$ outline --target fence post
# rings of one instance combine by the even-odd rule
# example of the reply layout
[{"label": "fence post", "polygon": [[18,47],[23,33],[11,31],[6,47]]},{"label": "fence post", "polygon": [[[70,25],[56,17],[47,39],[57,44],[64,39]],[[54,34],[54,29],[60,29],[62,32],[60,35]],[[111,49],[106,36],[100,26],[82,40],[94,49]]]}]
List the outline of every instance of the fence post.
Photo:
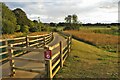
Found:
[{"label": "fence post", "polygon": [[46,60],[46,66],[47,74],[47,78],[50,78],[48,79],[52,80],[52,60]]},{"label": "fence post", "polygon": [[44,44],[43,42],[44,46],[44,48],[46,44],[45,37],[44,35],[43,38]]},{"label": "fence post", "polygon": [[29,47],[29,38],[27,34],[26,39],[26,47]]},{"label": "fence post", "polygon": [[38,42],[37,47],[39,47],[39,43],[40,45],[39,40],[39,36],[37,34],[37,44]]},{"label": "fence post", "polygon": [[53,40],[53,31],[52,34],[52,39],[50,40]]},{"label": "fence post", "polygon": [[[47,73],[47,78],[50,80],[52,80],[52,60],[50,59],[46,59],[45,62],[46,62],[45,65],[45,69]],[[49,47],[44,47],[46,52],[46,50],[49,50]]]},{"label": "fence post", "polygon": [[70,41],[72,45],[72,35],[70,35]]},{"label": "fence post", "polygon": [[69,42],[69,51],[71,51],[71,47],[72,41],[71,43],[72,39],[72,35],[70,35]]},{"label": "fence post", "polygon": [[62,51],[62,41],[60,41],[59,45],[60,43],[60,67],[63,67],[63,59],[62,54],[63,56]]},{"label": "fence post", "polygon": [[13,54],[13,50],[10,48],[13,47],[12,43],[11,45],[10,43],[9,45],[8,48],[9,46],[8,51],[9,58],[10,68],[10,77],[15,76],[15,69],[12,67],[15,67],[14,63],[14,59],[13,61],[12,58],[14,55]]},{"label": "fence post", "polygon": [[69,45],[70,39],[70,38],[69,36],[67,41],[68,49],[68,54],[70,51],[69,47],[70,49],[70,43]]}]

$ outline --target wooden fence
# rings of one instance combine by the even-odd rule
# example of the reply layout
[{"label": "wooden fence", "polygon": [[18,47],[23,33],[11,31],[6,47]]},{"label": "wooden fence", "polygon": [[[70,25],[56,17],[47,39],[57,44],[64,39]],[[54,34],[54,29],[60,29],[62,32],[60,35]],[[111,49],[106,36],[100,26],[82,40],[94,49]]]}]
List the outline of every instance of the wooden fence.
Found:
[{"label": "wooden fence", "polygon": [[[52,79],[59,70],[59,69],[63,67],[63,64],[68,56],[71,49],[71,42],[72,38],[70,35],[67,39],[67,43],[66,46],[63,47],[63,45],[62,41],[61,41],[55,45],[51,47],[48,47],[46,48],[52,50],[56,49],[59,51],[51,56],[53,57],[50,59],[45,60],[46,62],[46,67],[47,77],[51,79]],[[59,47],[59,49],[56,48]]]},{"label": "wooden fence", "polygon": [[41,73],[45,73],[41,70],[36,70],[25,68],[15,66],[15,62],[14,64],[15,61],[13,60],[25,61],[37,63],[45,63],[45,61],[43,60],[40,61],[40,60],[31,59],[27,58],[23,58],[15,57],[13,53],[13,50],[19,50],[30,51],[39,52],[43,52],[44,50],[43,46],[42,48],[32,48],[26,47],[28,48],[18,47],[13,47],[13,44],[10,44],[8,47],[8,52],[9,56],[8,60],[9,58],[10,68],[10,77],[15,76],[15,71],[16,69],[19,70],[27,71],[32,72]]},{"label": "wooden fence", "polygon": [[[24,47],[26,48],[20,47],[13,47],[13,44],[9,44],[8,49],[9,56],[10,68],[10,76],[14,76],[15,75],[15,71],[16,69],[18,70],[22,70],[31,72],[44,73],[43,71],[38,70],[34,70],[25,68],[17,67],[15,65],[14,60],[28,61],[30,62],[43,63],[45,64],[45,68],[46,76],[47,78],[52,79],[59,70],[59,69],[63,67],[63,64],[68,56],[71,49],[71,40],[72,40],[71,36],[69,36],[66,41],[66,45],[63,46],[63,42],[61,41],[53,46],[47,46],[45,45],[44,49],[43,47],[39,48],[35,47],[37,48]],[[13,55],[13,50],[19,50],[30,51],[39,52],[48,51],[48,49],[52,51],[55,50],[58,52],[53,54],[52,55],[51,59],[47,59],[40,61],[41,60],[36,60],[23,58],[15,57],[14,53]]]},{"label": "wooden fence", "polygon": [[[5,54],[8,54],[7,60],[8,58],[10,65],[10,76],[14,76],[15,75],[15,71],[16,69],[18,70],[22,70],[31,72],[44,73],[44,71],[42,70],[37,70],[25,68],[23,68],[15,66],[14,60],[26,61],[30,62],[43,63],[45,64],[45,68],[46,76],[47,78],[52,79],[59,70],[61,68],[62,68],[64,63],[66,59],[69,55],[70,49],[71,51],[71,47],[72,37],[70,36],[68,36],[66,41],[66,45],[63,45],[63,42],[61,41],[53,46],[46,46],[47,42],[48,44],[49,42],[53,37],[53,33],[48,34],[43,36],[35,37],[37,36],[28,36],[25,38],[24,38],[26,41],[27,42],[22,42],[11,44],[9,44],[8,47],[6,46],[8,50],[7,49],[8,53]],[[40,52],[44,52],[49,50],[51,51],[55,50],[56,51],[53,55],[52,53],[51,59],[39,60],[32,59],[26,58],[15,57],[19,54],[16,54],[15,56],[14,52],[14,51],[18,51],[16,50],[29,51]],[[14,46],[19,44],[21,43],[22,44],[24,43],[25,45],[24,47],[18,46]],[[23,36],[22,38],[17,38],[13,39],[16,40],[23,39]],[[33,45],[37,47],[35,47],[33,49]],[[41,47],[42,44],[45,47]],[[32,45],[32,42],[36,42],[34,43]],[[31,38],[35,38],[36,39],[31,39]],[[6,44],[8,44],[7,42]],[[44,42],[41,42],[42,41]],[[38,44],[39,43],[41,44]],[[3,49],[3,46],[2,47]]]},{"label": "wooden fence", "polygon": [[[35,47],[42,47],[49,43],[53,38],[53,34],[51,31],[51,33],[43,35],[31,36],[29,36],[17,38],[12,39],[0,40],[0,42],[2,45],[0,47],[1,52],[0,50],[0,55],[1,57],[0,62],[7,61],[8,61],[8,53],[7,48],[9,44],[12,44],[13,47],[21,47],[26,48],[30,47],[28,48]],[[14,56],[19,56],[25,53],[26,53],[26,51],[19,49],[21,50],[14,50],[13,53]]]}]

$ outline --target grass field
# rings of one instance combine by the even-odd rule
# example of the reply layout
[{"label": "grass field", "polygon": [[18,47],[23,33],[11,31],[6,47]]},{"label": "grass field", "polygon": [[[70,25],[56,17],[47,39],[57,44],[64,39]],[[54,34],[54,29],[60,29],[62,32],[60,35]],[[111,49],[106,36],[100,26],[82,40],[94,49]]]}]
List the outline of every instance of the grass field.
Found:
[{"label": "grass field", "polygon": [[111,35],[107,34],[96,33],[89,31],[82,30],[78,31],[70,30],[72,31],[64,31],[65,33],[69,33],[85,41],[87,41],[95,45],[101,49],[102,49],[112,52],[117,52],[118,48],[117,50],[118,47],[118,44],[120,44],[118,41],[118,40],[120,37],[120,36]]},{"label": "grass field", "polygon": [[89,32],[99,33],[104,34],[116,35],[120,35],[119,31],[117,30],[119,29],[118,26],[112,26],[109,28],[108,28],[105,26],[95,26],[97,27],[90,26],[86,27],[88,26],[82,26],[84,27],[80,27],[80,31]]},{"label": "grass field", "polygon": [[118,54],[114,54],[109,52],[106,52],[93,46],[89,45],[79,41],[75,40],[73,40],[72,43],[72,51],[71,51],[69,56],[66,60],[64,64],[64,67],[59,71],[55,77],[56,78],[118,78]]}]

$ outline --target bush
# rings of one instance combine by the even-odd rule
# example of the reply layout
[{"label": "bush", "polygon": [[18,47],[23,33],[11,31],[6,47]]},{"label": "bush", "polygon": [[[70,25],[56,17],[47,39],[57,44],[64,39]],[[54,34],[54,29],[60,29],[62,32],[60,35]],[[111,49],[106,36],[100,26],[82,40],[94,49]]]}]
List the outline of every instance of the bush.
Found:
[{"label": "bush", "polygon": [[21,27],[21,31],[24,33],[28,33],[29,31],[29,27],[26,25],[22,26]]},{"label": "bush", "polygon": [[111,27],[111,30],[115,30],[116,31],[120,29],[117,27],[113,27],[115,26]]}]

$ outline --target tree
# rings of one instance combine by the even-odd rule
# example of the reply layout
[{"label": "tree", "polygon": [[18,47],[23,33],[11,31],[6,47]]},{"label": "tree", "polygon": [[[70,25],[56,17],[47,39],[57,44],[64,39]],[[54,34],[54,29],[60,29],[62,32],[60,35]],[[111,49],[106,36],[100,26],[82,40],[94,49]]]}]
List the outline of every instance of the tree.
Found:
[{"label": "tree", "polygon": [[71,15],[67,15],[69,16],[65,17],[65,20],[67,24],[65,28],[65,29],[69,30],[73,29],[71,30],[79,30],[78,19],[77,15],[75,14]]},{"label": "tree", "polygon": [[16,9],[14,9],[13,12],[15,15],[17,20],[17,24],[21,26],[28,25],[26,26],[32,27],[32,24],[31,26],[32,21],[28,19],[26,14],[22,9],[18,8]]},{"label": "tree", "polygon": [[72,16],[72,20],[74,24],[78,23],[78,18],[76,14],[73,14]]},{"label": "tree", "polygon": [[3,2],[2,5],[2,26],[3,24],[2,29],[3,32],[1,33],[10,34],[14,33],[17,26],[16,24],[17,24],[15,15],[14,14]]},{"label": "tree", "polygon": [[72,20],[72,16],[71,15],[67,15],[69,16],[65,17],[66,23],[67,23],[71,24]]},{"label": "tree", "polygon": [[11,34],[15,32],[15,28],[13,23],[10,22],[12,21],[7,20],[3,20],[2,25],[3,23],[3,25],[2,29],[3,33],[7,34]]}]

